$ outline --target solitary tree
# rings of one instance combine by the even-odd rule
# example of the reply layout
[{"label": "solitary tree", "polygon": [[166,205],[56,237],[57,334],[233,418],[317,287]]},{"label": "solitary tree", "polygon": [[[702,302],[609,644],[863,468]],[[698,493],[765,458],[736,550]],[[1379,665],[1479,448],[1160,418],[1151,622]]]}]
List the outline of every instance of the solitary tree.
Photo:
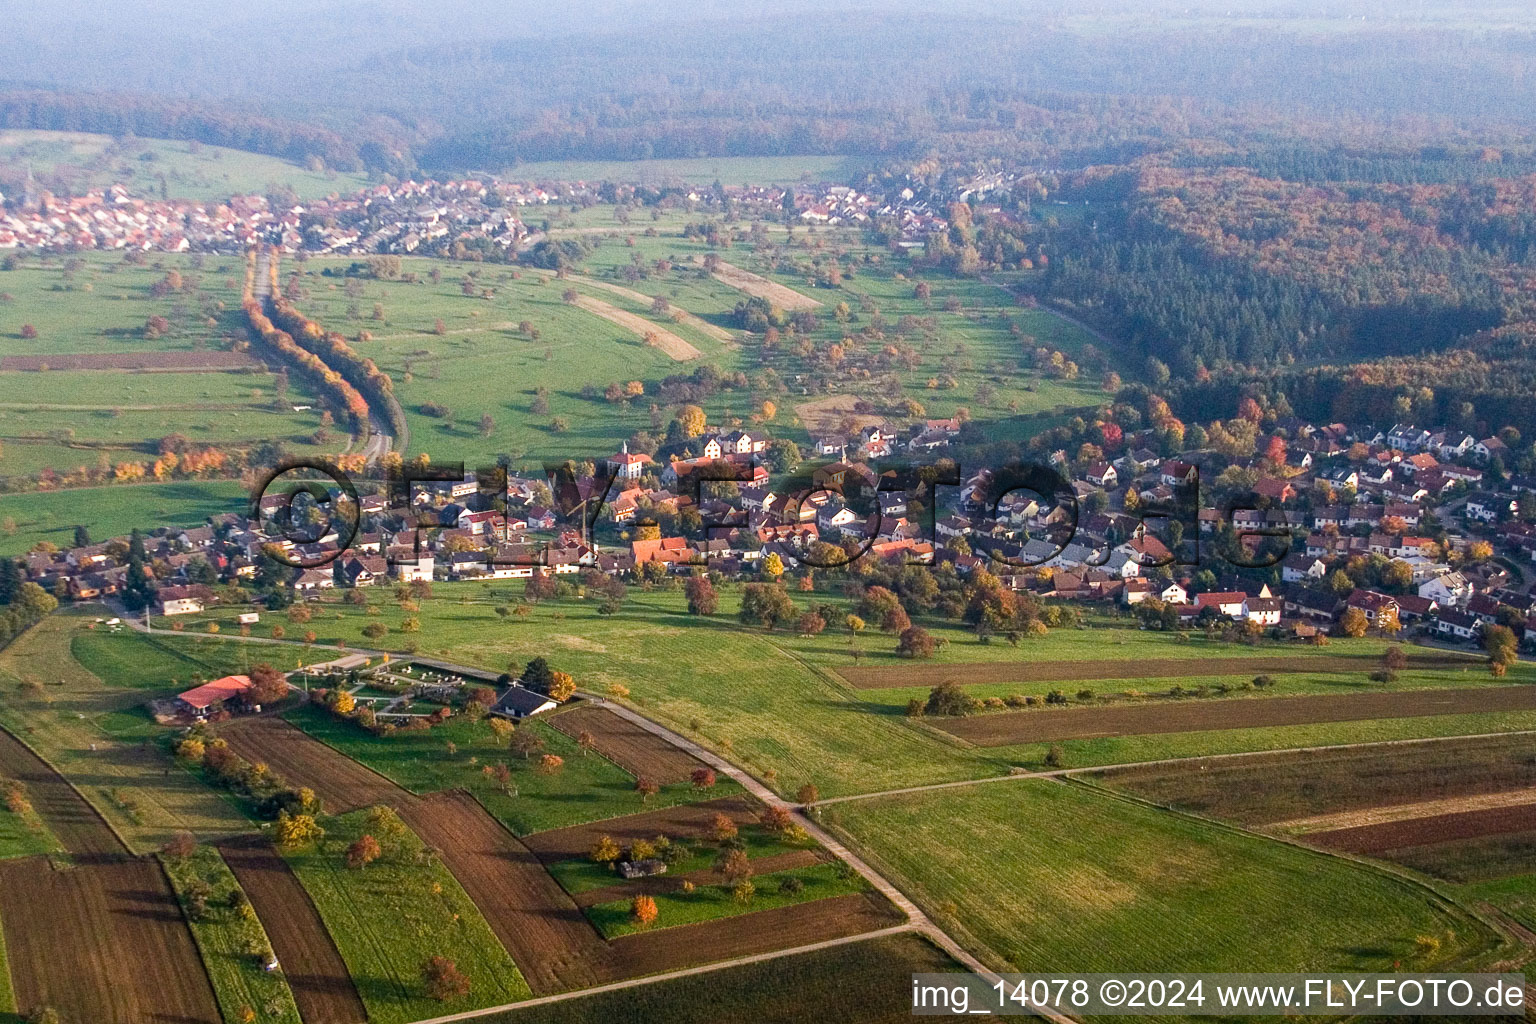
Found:
[{"label": "solitary tree", "polygon": [[653,898],[645,895],[638,895],[632,900],[631,909],[631,916],[636,925],[642,928],[647,928],[655,922],[658,916],[658,908]]},{"label": "solitary tree", "polygon": [[355,869],[362,869],[379,858],[382,853],[380,845],[372,835],[365,834],[348,846],[346,853],[346,861],[349,867]]},{"label": "solitary tree", "polygon": [[424,985],[428,995],[439,1001],[447,1001],[462,997],[470,991],[471,985],[470,979],[460,971],[456,964],[450,959],[441,955],[433,955],[423,964],[422,973]]}]

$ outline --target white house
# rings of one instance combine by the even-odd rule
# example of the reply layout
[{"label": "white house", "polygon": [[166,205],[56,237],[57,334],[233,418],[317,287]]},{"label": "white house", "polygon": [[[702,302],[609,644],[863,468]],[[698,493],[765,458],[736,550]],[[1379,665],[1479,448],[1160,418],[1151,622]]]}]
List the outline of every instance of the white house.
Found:
[{"label": "white house", "polygon": [[195,596],[188,587],[166,587],[160,589],[157,596],[160,603],[162,616],[169,616],[202,612],[205,606],[201,597]]},{"label": "white house", "polygon": [[1459,606],[1463,605],[1473,592],[1471,584],[1461,573],[1452,571],[1420,584],[1416,591],[1419,597],[1433,600],[1442,607]]}]

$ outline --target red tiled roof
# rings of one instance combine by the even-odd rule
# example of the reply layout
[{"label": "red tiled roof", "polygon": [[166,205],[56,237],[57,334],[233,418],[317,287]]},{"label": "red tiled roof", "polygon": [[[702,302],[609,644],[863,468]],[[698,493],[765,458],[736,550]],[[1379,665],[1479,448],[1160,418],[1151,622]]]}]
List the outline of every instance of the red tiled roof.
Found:
[{"label": "red tiled roof", "polygon": [[251,687],[251,679],[245,675],[231,675],[210,682],[184,692],[178,695],[180,700],[194,708],[203,709],[217,702],[229,700],[242,694]]}]

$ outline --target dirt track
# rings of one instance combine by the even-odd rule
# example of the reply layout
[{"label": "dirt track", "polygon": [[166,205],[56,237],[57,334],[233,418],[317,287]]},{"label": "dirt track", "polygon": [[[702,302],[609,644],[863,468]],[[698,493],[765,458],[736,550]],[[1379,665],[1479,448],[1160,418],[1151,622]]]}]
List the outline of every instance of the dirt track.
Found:
[{"label": "dirt track", "polygon": [[128,850],[98,814],[63,777],[11,734],[0,729],[0,773],[23,783],[36,811],[63,846],[79,862],[120,859],[128,856]]},{"label": "dirt track", "polygon": [[1348,721],[1474,713],[1536,710],[1536,686],[1489,686],[1477,688],[1270,698],[1183,700],[1175,702],[997,713],[954,719],[933,719],[933,724],[947,732],[981,746],[1101,737],[1254,728]]},{"label": "dirt track", "polygon": [[0,907],[11,975],[21,1009],[52,1005],[70,1024],[219,1024],[221,1018],[194,941],[159,863],[150,859],[116,859],[55,871],[45,857],[0,863]]},{"label": "dirt track", "polygon": [[773,305],[790,312],[818,308],[824,305],[819,301],[769,279],[727,263],[721,262],[712,276],[723,283],[749,295],[766,299]]},{"label": "dirt track", "polygon": [[574,304],[610,322],[630,330],[642,338],[649,334],[656,337],[658,348],[673,360],[682,362],[697,358],[701,355],[697,348],[683,338],[640,316],[621,309],[601,300],[585,295],[578,295]]},{"label": "dirt track", "polygon": [[583,730],[592,734],[597,752],[618,764],[635,776],[649,776],[663,785],[688,780],[693,770],[702,766],[702,762],[650,732],[604,708],[592,706],[572,708],[548,719],[550,725],[576,739]]},{"label": "dirt track", "polygon": [[[1315,673],[1369,672],[1381,667],[1381,658],[1368,655],[1291,655],[1287,656],[1213,657],[1063,661],[1012,661],[954,664],[909,664],[875,667],[840,667],[835,670],[855,688],[868,689],[934,685],[947,679],[966,684],[1017,682],[1135,681],[1143,679]],[[1451,654],[1410,655],[1409,669],[1466,668],[1481,665],[1470,657]]]},{"label": "dirt track", "polygon": [[533,854],[494,819],[467,793],[436,794],[401,808],[402,817],[427,844],[440,850],[444,862],[479,908],[537,995],[591,986],[611,977],[608,946],[573,902]]},{"label": "dirt track", "polygon": [[366,1013],[345,964],[308,895],[283,858],[263,838],[225,843],[220,851],[262,921],[305,1024],[359,1024],[366,1020]]},{"label": "dirt track", "polygon": [[1302,838],[1308,843],[1355,853],[1378,853],[1406,847],[1419,846],[1480,837],[1536,830],[1536,803],[1518,805],[1455,813],[1450,813],[1308,834]]},{"label": "dirt track", "polygon": [[314,789],[328,813],[340,813],[379,803],[398,804],[411,795],[387,779],[279,718],[265,716],[240,719],[219,729],[218,735],[227,740],[234,751],[251,762],[265,762],[276,775],[292,785]]},{"label": "dirt track", "polygon": [[637,838],[652,839],[660,833],[693,841],[704,837],[715,813],[727,813],[739,823],[755,822],[762,807],[752,797],[735,796],[695,804],[683,805],[533,834],[523,840],[543,863],[586,857],[593,844],[600,836],[609,835],[622,846]]}]

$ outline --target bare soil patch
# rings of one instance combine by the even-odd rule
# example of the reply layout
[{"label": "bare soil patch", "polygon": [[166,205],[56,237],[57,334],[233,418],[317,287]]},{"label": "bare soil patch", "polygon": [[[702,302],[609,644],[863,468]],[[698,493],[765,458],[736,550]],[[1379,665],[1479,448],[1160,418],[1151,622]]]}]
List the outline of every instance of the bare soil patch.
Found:
[{"label": "bare soil patch", "polygon": [[1244,698],[985,714],[966,718],[933,720],[937,727],[978,745],[989,746],[1086,738],[1271,727],[1332,722],[1493,712],[1536,710],[1536,686],[1491,686],[1473,689],[1451,689],[1272,698]]},{"label": "bare soil patch", "polygon": [[0,920],[3,924],[11,976],[21,1009],[52,1005],[66,1021],[96,1024],[220,1024],[221,1016],[193,939],[159,863],[149,859],[116,859],[55,871],[45,858],[32,858],[0,864]]},{"label": "bare soil patch", "polygon": [[708,922],[622,936],[611,943],[617,977],[633,977],[766,952],[862,933],[900,923],[903,915],[878,893],[869,892],[825,899]]},{"label": "bare soil patch", "polygon": [[1408,847],[1426,846],[1439,843],[1536,830],[1536,802],[1517,805],[1435,815],[1307,834],[1307,842],[1328,848],[1357,853],[1373,854]]},{"label": "bare soil patch", "polygon": [[[1095,772],[1093,777],[1107,785],[1180,810],[1257,826],[1276,828],[1310,818],[1376,813],[1378,809],[1417,803],[1445,801],[1451,803],[1477,799],[1482,795],[1536,789],[1536,735],[1517,735],[1445,740],[1192,760],[1173,764],[1124,767]],[[1367,824],[1363,819],[1343,824]]]},{"label": "bare soil patch", "polygon": [[306,1024],[361,1024],[367,1014],[341,956],[306,891],[283,858],[264,839],[235,840],[221,846],[222,855],[254,907],[266,931]]},{"label": "bare soil patch", "polygon": [[192,372],[199,371],[241,369],[260,366],[260,362],[245,353],[225,351],[151,351],[146,352],[59,354],[45,355],[16,355],[0,357],[0,371],[83,370],[139,370]]},{"label": "bare soil patch", "polygon": [[488,814],[481,805],[465,792],[450,792],[415,801],[400,810],[403,818],[427,844],[440,850],[444,862],[480,910],[537,995],[588,987],[607,977],[609,955],[605,942],[582,913],[529,849]]},{"label": "bare soil patch", "polygon": [[126,847],[91,805],[54,769],[8,732],[0,730],[0,773],[23,783],[36,811],[67,852],[79,862],[114,860],[129,856]]},{"label": "bare soil patch", "polygon": [[[869,689],[934,685],[947,679],[966,684],[1012,682],[1131,681],[1144,679],[1228,676],[1238,675],[1367,672],[1380,667],[1380,657],[1370,655],[1284,655],[1064,661],[1009,661],[936,665],[912,664],[867,667],[841,666],[835,671],[856,688]],[[1476,663],[1465,656],[1450,654],[1410,655],[1409,668],[1466,667]]]},{"label": "bare soil patch", "polygon": [[586,295],[579,295],[575,301],[575,305],[628,330],[643,338],[647,335],[654,335],[659,349],[675,361],[687,361],[701,356],[698,349],[684,339],[640,316],[621,309],[603,301]]},{"label": "bare soil patch", "polygon": [[391,781],[278,718],[264,716],[240,719],[221,728],[219,734],[237,754],[252,762],[265,762],[276,775],[294,785],[313,789],[329,813],[340,813],[380,803],[398,806],[414,798]]},{"label": "bare soil patch", "polygon": [[597,752],[613,761],[635,776],[649,776],[663,785],[688,780],[694,770],[702,766],[702,762],[658,736],[602,707],[588,706],[573,708],[548,719],[550,725],[576,739],[583,731],[592,734]]},{"label": "bare soil patch", "polygon": [[763,807],[759,802],[744,794],[705,802],[678,806],[538,833],[525,837],[523,841],[544,864],[586,857],[595,841],[607,834],[623,847],[635,839],[651,839],[660,834],[693,842],[705,839],[711,822],[716,813],[725,813],[741,824],[755,822]]},{"label": "bare soil patch", "polygon": [[819,301],[769,279],[721,261],[712,276],[723,283],[754,297],[764,298],[774,305],[786,311],[793,311],[820,308],[823,304]]}]

